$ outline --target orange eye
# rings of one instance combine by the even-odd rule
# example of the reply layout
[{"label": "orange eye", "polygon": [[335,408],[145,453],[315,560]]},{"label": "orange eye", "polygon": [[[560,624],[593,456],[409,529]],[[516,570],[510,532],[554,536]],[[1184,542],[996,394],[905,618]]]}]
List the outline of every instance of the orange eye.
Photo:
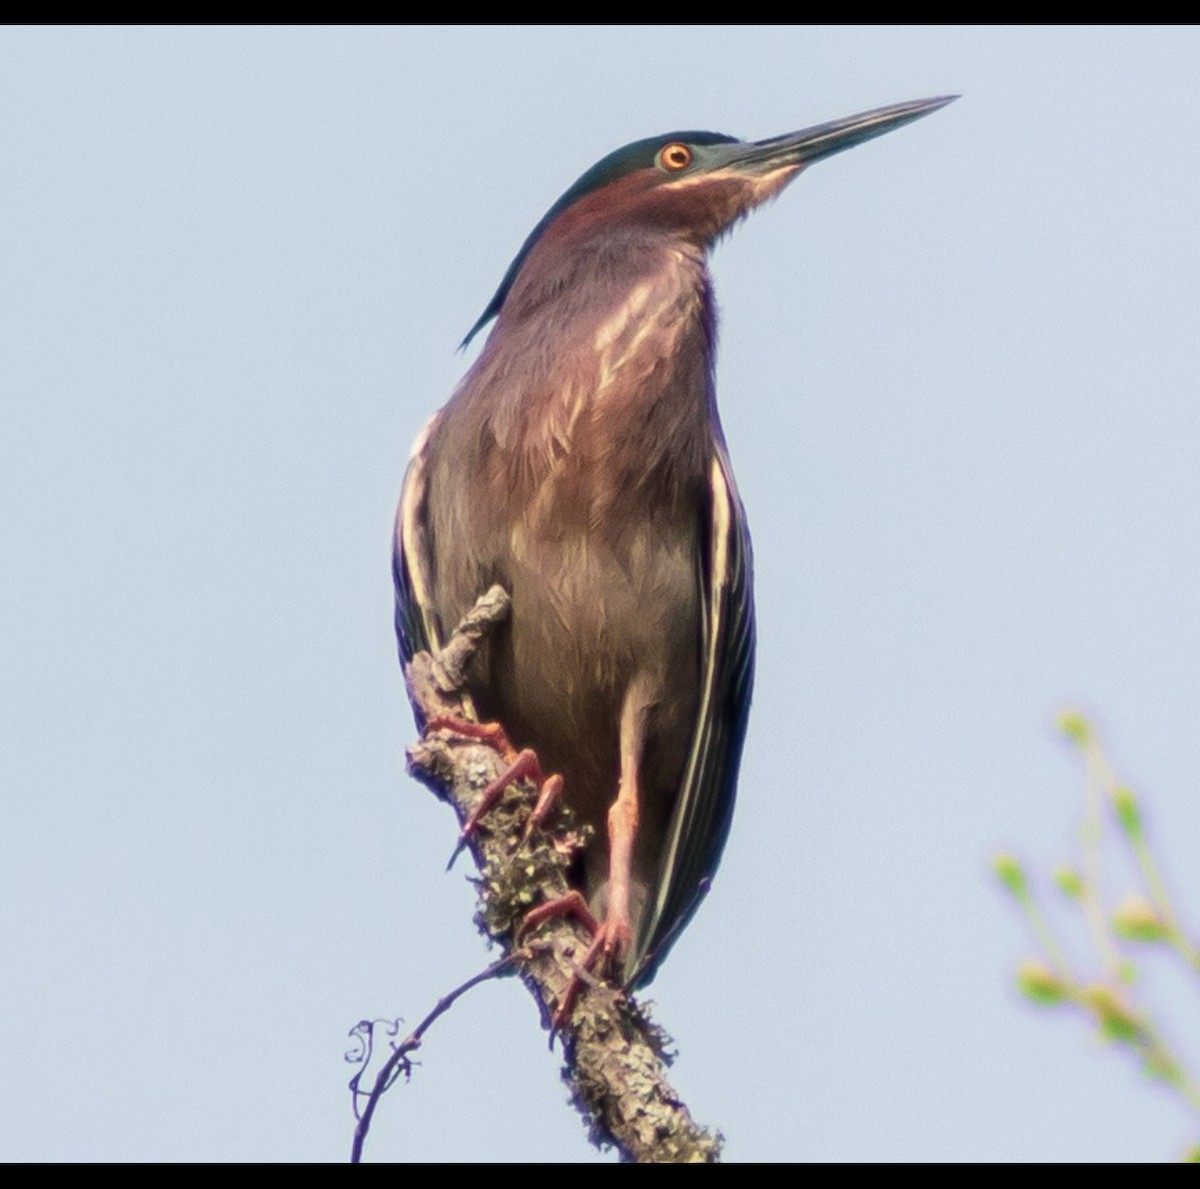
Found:
[{"label": "orange eye", "polygon": [[688,167],[693,162],[693,154],[691,149],[685,144],[678,142],[672,142],[662,148],[658,155],[658,162],[661,168],[670,172],[678,172]]}]

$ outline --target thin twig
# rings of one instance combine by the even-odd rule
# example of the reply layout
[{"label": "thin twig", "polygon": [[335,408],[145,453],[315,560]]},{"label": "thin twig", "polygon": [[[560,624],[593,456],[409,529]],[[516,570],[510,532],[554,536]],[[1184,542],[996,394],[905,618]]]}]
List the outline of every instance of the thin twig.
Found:
[{"label": "thin twig", "polygon": [[1083,749],[1085,766],[1085,809],[1080,831],[1085,875],[1081,903],[1096,951],[1107,972],[1110,983],[1115,987],[1122,986],[1122,966],[1120,956],[1109,930],[1102,899],[1103,892],[1101,874],[1104,793],[1115,781],[1103,752],[1089,732]]},{"label": "thin twig", "polygon": [[351,1091],[355,1095],[358,1120],[354,1135],[350,1163],[360,1163],[364,1146],[376,1108],[382,1096],[401,1072],[407,1077],[411,1072],[410,1054],[420,1046],[427,1029],[463,995],[474,987],[498,976],[514,965],[520,955],[518,950],[507,954],[439,999],[433,1008],[404,1040],[393,1046],[393,1051],[376,1076],[372,1089],[366,1096],[366,1102],[360,1114],[357,1109],[357,1097],[363,1092],[358,1089],[358,1080],[370,1056],[369,1045],[363,1057],[364,1067],[351,1081]]}]

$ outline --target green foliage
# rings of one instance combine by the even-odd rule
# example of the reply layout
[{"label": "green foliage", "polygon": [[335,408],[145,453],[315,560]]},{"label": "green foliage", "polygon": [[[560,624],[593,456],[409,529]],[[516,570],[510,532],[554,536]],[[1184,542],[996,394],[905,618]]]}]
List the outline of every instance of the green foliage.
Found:
[{"label": "green foliage", "polygon": [[1019,964],[1017,975],[1018,985],[1023,994],[1035,1002],[1044,1005],[1059,1003],[1068,997],[1069,989],[1066,983],[1045,963],[1030,959]]},{"label": "green foliage", "polygon": [[1023,871],[1018,861],[1013,856],[1006,854],[1000,854],[994,861],[994,868],[997,875],[1013,894],[1020,900],[1028,894]]},{"label": "green foliage", "polygon": [[1054,872],[1054,880],[1060,891],[1075,900],[1081,899],[1084,893],[1084,881],[1078,872],[1073,868],[1066,865],[1059,865]]},{"label": "green foliage", "polygon": [[1112,799],[1119,823],[1127,836],[1132,840],[1141,838],[1141,821],[1136,799],[1132,791],[1124,786],[1113,789]]},{"label": "green foliage", "polygon": [[1134,894],[1126,896],[1114,911],[1111,920],[1113,930],[1118,936],[1128,940],[1147,942],[1170,941],[1170,930],[1154,908],[1145,898]]},{"label": "green foliage", "polygon": [[1091,741],[1091,727],[1084,715],[1077,710],[1066,708],[1059,712],[1056,722],[1059,730],[1073,742],[1082,748],[1086,748]]},{"label": "green foliage", "polygon": [[[1149,944],[1174,955],[1200,974],[1200,948],[1183,935],[1144,833],[1142,811],[1133,790],[1116,782],[1092,725],[1078,710],[1066,709],[1056,717],[1057,727],[1082,756],[1085,774],[1084,810],[1080,828],[1080,862],[1059,864],[1051,876],[1056,887],[1080,913],[1090,934],[1100,975],[1077,974],[1039,908],[1033,887],[1020,861],[1009,852],[994,859],[994,872],[1022,911],[1040,945],[1042,955],[1021,961],[1015,979],[1022,995],[1039,1006],[1073,1009],[1085,1015],[1105,1040],[1134,1052],[1145,1075],[1170,1087],[1200,1116],[1200,1087],[1160,1036],[1146,1006],[1136,1000],[1133,989],[1137,976],[1136,955]],[[1114,838],[1127,849],[1143,886],[1126,893],[1112,909],[1103,903],[1101,874],[1103,843]],[[1184,1153],[1183,1160],[1200,1163],[1199,1143]]]}]

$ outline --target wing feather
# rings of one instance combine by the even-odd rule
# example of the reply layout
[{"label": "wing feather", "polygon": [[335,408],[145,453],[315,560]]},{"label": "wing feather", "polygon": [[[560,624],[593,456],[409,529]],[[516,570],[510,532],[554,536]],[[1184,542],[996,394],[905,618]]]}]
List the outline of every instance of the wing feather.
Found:
[{"label": "wing feather", "polygon": [[433,582],[432,547],[426,509],[428,490],[428,443],[441,417],[440,413],[431,418],[417,438],[406,473],[396,516],[393,557],[393,573],[395,589],[395,625],[400,656],[406,666],[417,652],[439,649],[443,643],[432,599]]},{"label": "wing feather", "polygon": [[729,831],[735,800],[737,774],[746,728],[753,679],[755,638],[751,548],[746,519],[723,444],[719,442],[710,470],[709,496],[704,528],[707,547],[700,567],[702,676],[701,700],[689,759],[660,862],[658,884],[652,891],[640,928],[630,985],[647,983],[709,888]]}]

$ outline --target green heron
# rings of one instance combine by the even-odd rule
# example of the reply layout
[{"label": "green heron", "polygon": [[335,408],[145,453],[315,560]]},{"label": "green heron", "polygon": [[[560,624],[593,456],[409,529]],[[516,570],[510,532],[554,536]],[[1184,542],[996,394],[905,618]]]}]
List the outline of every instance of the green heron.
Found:
[{"label": "green heron", "polygon": [[396,624],[402,659],[439,644],[482,593],[498,582],[511,594],[511,616],[478,657],[468,688],[479,714],[500,723],[525,751],[514,775],[553,771],[576,815],[596,829],[579,865],[576,904],[596,934],[588,961],[614,964],[632,986],[647,982],[708,889],[729,830],[751,691],[755,641],[750,542],[718,415],[714,387],[716,318],[706,251],[736,221],[779,192],[810,163],[900,127],[951,102],[943,97],[890,106],[753,144],[710,132],[680,132],[636,142],[601,159],[555,203],[526,240],[464,345],[493,317],[495,325],[477,361],[417,441],[404,483],[395,537]]}]

